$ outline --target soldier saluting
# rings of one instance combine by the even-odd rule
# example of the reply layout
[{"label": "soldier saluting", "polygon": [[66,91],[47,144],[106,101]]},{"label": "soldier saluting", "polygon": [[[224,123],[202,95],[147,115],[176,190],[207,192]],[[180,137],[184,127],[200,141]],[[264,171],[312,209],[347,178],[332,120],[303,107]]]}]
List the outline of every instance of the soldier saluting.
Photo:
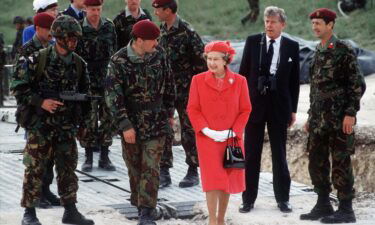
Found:
[{"label": "soldier saluting", "polygon": [[[336,13],[323,7],[310,14],[313,32],[321,41],[318,45],[310,69],[310,108],[308,112],[309,116],[305,127],[309,134],[307,149],[309,156],[309,171],[314,190],[318,195],[318,200],[311,212],[300,216],[300,220],[316,220],[321,219],[321,223],[349,223],[357,221],[352,207],[352,202],[355,192],[353,187],[354,179],[351,161],[351,156],[354,152],[355,137],[353,127],[356,121],[356,115],[360,108],[360,100],[365,87],[363,78],[360,73],[356,57],[352,48],[333,34]],[[334,212],[328,196],[332,190],[330,176],[331,162],[332,164],[332,183],[337,190],[339,202],[338,210]],[[331,154],[332,163],[329,159]]]}]

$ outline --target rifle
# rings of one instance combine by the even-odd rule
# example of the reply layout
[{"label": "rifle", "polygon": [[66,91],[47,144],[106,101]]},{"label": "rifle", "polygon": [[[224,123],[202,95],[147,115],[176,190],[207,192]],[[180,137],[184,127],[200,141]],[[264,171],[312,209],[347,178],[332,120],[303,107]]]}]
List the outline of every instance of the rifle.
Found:
[{"label": "rifle", "polygon": [[67,101],[87,101],[98,100],[102,98],[102,96],[97,96],[80,93],[78,93],[74,91],[66,91],[58,92],[53,90],[47,89],[43,89],[39,92],[41,92],[41,96],[46,99],[53,99]]}]

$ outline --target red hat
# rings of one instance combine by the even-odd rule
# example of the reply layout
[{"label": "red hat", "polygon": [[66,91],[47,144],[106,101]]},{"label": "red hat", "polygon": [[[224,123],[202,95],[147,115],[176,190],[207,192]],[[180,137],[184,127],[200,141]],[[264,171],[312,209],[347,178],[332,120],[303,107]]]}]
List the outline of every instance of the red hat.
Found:
[{"label": "red hat", "polygon": [[40,27],[48,29],[50,29],[55,18],[49,14],[45,12],[43,12],[35,15],[33,19],[34,21],[34,25]]},{"label": "red hat", "polygon": [[101,6],[103,4],[104,0],[84,0],[84,5],[89,6]]},{"label": "red hat", "polygon": [[134,37],[139,38],[146,40],[154,40],[158,38],[160,34],[160,30],[158,26],[154,23],[149,20],[142,20],[136,23],[135,23],[132,29],[132,33]]},{"label": "red hat", "polygon": [[169,4],[173,2],[175,0],[153,0],[152,5],[155,9],[156,8],[162,7]]},{"label": "red hat", "polygon": [[211,51],[221,52],[225,54],[229,54],[229,63],[232,61],[235,54],[236,53],[234,48],[232,48],[229,41],[214,41],[207,43],[204,50],[205,52],[206,53],[213,52]]},{"label": "red hat", "polygon": [[321,8],[317,9],[309,15],[310,19],[318,18],[322,19],[326,22],[328,23],[332,21],[335,21],[336,17],[336,13],[333,11],[329,9],[325,8]]}]

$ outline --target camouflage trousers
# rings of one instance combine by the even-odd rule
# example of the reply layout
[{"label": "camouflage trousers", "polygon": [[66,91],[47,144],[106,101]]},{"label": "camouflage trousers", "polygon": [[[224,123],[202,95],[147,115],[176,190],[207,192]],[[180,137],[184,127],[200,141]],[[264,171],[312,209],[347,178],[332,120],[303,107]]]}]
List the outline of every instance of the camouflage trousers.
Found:
[{"label": "camouflage trousers", "polygon": [[131,192],[131,204],[137,207],[143,207],[156,208],[159,185],[159,177],[160,169],[159,165],[165,141],[165,136],[145,141],[139,141],[135,144],[126,143],[122,137],[122,155],[128,170]]},{"label": "camouflage trousers", "polygon": [[21,202],[21,207],[34,207],[39,203],[42,187],[42,181],[47,165],[54,162],[57,174],[56,180],[61,201],[61,205],[65,205],[76,202],[76,193],[78,189],[78,179],[74,172],[76,168],[78,158],[76,142],[73,135],[66,135],[66,138],[62,141],[59,139],[57,134],[54,134],[47,136],[38,131],[27,131],[27,142],[24,150],[23,161],[25,167],[23,186],[23,194]]},{"label": "camouflage trousers", "polygon": [[314,190],[318,194],[328,194],[332,191],[330,177],[331,169],[330,154],[332,161],[332,181],[333,185],[337,190],[337,195],[339,200],[350,200],[354,198],[355,192],[354,187],[353,189],[354,181],[353,170],[351,162],[351,156],[354,152],[355,137],[353,133],[349,135],[344,134],[341,129],[336,131],[318,133],[314,132],[310,132],[307,145],[307,149],[309,154],[309,165],[308,167]]},{"label": "camouflage trousers", "polygon": [[94,100],[91,104],[93,108],[93,111],[91,119],[92,123],[90,128],[88,128],[86,135],[80,139],[80,143],[82,147],[87,148],[95,147],[99,146],[103,146],[107,147],[112,145],[113,124],[109,107],[106,104],[104,97],[104,88],[99,90],[93,90],[92,93],[93,95],[102,96],[103,98],[99,100]]},{"label": "camouflage trousers", "polygon": [[[185,152],[186,158],[185,162],[190,166],[198,167],[198,158],[196,145],[195,138],[195,134],[187,114],[186,110],[187,102],[187,98],[183,101],[175,101],[175,107],[178,113],[181,129],[181,142]],[[169,168],[173,167],[173,155],[172,148],[174,137],[174,133],[172,129],[171,134],[167,135],[165,143],[164,150],[161,161],[160,166]]]}]

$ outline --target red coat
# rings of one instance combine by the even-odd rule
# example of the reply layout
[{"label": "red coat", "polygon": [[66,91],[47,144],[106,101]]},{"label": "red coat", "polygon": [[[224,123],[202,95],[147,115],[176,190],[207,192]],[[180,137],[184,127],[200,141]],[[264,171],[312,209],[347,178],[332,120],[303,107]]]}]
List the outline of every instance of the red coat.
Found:
[{"label": "red coat", "polygon": [[246,78],[227,69],[223,84],[220,90],[219,86],[218,88],[216,79],[212,73],[208,71],[194,76],[191,84],[187,112],[192,125],[196,133],[196,139],[203,191],[220,190],[230,193],[238,193],[245,190],[245,184],[244,169],[225,169],[223,165],[224,151],[226,146],[226,142],[216,142],[202,133],[201,130],[206,127],[215,130],[226,130],[232,128],[239,138],[239,142],[244,153],[243,142],[243,133],[251,111],[251,105]]}]

